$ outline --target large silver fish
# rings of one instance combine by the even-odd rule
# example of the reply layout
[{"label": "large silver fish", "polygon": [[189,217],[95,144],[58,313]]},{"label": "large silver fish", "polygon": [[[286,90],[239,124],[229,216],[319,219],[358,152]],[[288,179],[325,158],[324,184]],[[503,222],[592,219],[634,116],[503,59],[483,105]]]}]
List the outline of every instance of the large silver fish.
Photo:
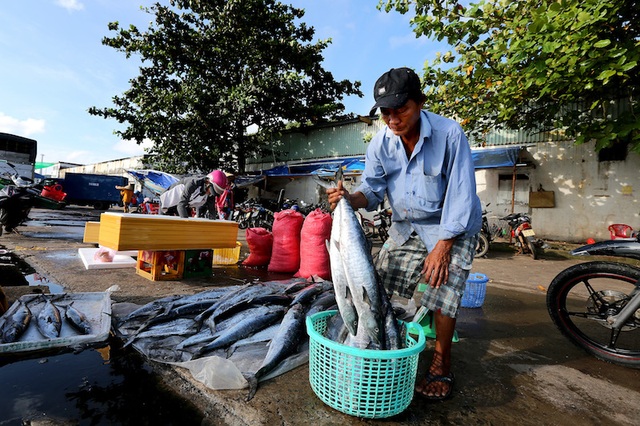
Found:
[{"label": "large silver fish", "polygon": [[[352,207],[346,199],[342,198],[338,203],[334,212],[334,221],[332,226],[337,228],[338,240],[334,243],[333,230],[331,243],[336,245],[339,251],[339,260],[342,264],[352,301],[358,316],[358,325],[362,324],[362,328],[374,343],[380,344],[383,334],[383,315],[381,311],[381,303],[380,294],[376,272],[374,267],[370,249],[362,228]],[[330,253],[330,261],[334,261]],[[347,326],[347,319],[343,317]],[[355,334],[350,329],[351,335]]]},{"label": "large silver fish", "polygon": [[259,295],[273,294],[276,291],[271,287],[265,286],[261,284],[256,284],[254,285],[248,284],[243,286],[237,290],[229,293],[222,298],[216,303],[196,316],[195,319],[197,323],[201,325],[208,317],[213,315],[215,317],[218,313],[236,305],[244,301],[249,300]]},{"label": "large silver fish", "polygon": [[269,345],[269,349],[261,366],[254,374],[246,377],[249,384],[249,391],[247,401],[251,400],[256,393],[259,379],[270,372],[282,361],[296,351],[301,338],[304,333],[305,310],[302,304],[298,303],[290,307],[282,320],[279,328]]},{"label": "large silver fish", "polygon": [[1,335],[2,343],[11,343],[17,341],[29,326],[32,317],[32,313],[25,303],[19,300],[19,305],[12,315],[6,318],[1,331]]},{"label": "large silver fish", "polygon": [[61,316],[57,307],[47,297],[45,304],[36,317],[36,325],[38,330],[45,338],[52,339],[59,337],[62,323],[61,322]]},{"label": "large silver fish", "polygon": [[[349,285],[348,284],[347,272],[342,258],[341,239],[342,218],[343,210],[336,208],[334,211],[330,239],[327,244],[330,260],[330,265],[336,301],[339,311],[349,332],[353,335],[357,334],[358,320],[358,314],[354,305]],[[341,203],[346,202],[346,200],[341,200]]]},{"label": "large silver fish", "polygon": [[258,314],[247,318],[230,327],[222,334],[210,343],[204,346],[194,354],[193,359],[200,357],[209,352],[219,349],[227,347],[239,340],[249,336],[271,325],[283,318],[285,307],[281,306],[273,306],[271,307],[265,307],[267,312],[263,315]]}]

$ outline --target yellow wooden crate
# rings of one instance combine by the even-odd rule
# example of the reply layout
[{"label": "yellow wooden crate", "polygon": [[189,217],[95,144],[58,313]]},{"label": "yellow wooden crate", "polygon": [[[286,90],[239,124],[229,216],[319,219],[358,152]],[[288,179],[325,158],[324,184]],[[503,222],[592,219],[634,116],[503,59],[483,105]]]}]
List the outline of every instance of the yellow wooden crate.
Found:
[{"label": "yellow wooden crate", "polygon": [[171,216],[118,213],[101,213],[99,236],[99,245],[119,251],[132,250],[181,250],[231,248],[236,247],[238,225],[235,221],[214,220],[190,218],[182,218]]},{"label": "yellow wooden crate", "polygon": [[83,242],[88,243],[98,243],[99,237],[100,222],[86,222],[84,231]]}]

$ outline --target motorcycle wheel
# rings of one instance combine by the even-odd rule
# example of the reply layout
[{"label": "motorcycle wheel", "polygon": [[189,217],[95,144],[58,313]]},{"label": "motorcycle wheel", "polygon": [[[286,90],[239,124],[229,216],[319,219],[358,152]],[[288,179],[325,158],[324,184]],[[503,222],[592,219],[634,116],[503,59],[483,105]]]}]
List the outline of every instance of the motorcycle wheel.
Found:
[{"label": "motorcycle wheel", "polygon": [[580,348],[599,359],[627,367],[640,368],[640,310],[636,311],[620,331],[613,330],[607,320],[608,316],[618,314],[628,301],[631,293],[640,277],[640,269],[626,264],[598,261],[594,261],[569,267],[554,278],[547,291],[547,308],[553,322],[563,335]]},{"label": "motorcycle wheel", "polygon": [[238,224],[239,229],[247,229],[248,225],[248,222],[244,220],[241,220]]},{"label": "motorcycle wheel", "polygon": [[386,227],[384,226],[379,226],[377,229],[377,233],[380,240],[384,243],[388,238],[388,231]]},{"label": "motorcycle wheel", "polygon": [[489,245],[490,243],[487,237],[484,233],[479,233],[478,236],[478,240],[475,253],[475,257],[482,257],[486,255],[489,249]]},{"label": "motorcycle wheel", "polygon": [[526,238],[526,244],[530,253],[534,260],[537,260],[539,257],[539,250],[534,241],[532,238]]}]

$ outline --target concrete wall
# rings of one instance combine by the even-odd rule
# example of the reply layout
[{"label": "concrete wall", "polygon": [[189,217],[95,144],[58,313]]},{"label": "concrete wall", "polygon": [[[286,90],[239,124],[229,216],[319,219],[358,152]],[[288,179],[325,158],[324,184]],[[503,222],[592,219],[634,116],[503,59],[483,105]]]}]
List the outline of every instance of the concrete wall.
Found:
[{"label": "concrete wall", "polygon": [[[623,223],[640,230],[640,205],[637,192],[640,188],[640,156],[630,152],[625,161],[606,161],[600,162],[592,144],[578,146],[570,142],[547,142],[525,147],[534,162],[531,166],[517,168],[517,179],[514,204],[512,211],[510,175],[514,172],[511,168],[478,170],[476,174],[479,196],[485,204],[489,203],[489,222],[501,225],[507,225],[497,219],[510,213],[523,211],[531,214],[533,228],[540,238],[573,242],[585,242],[588,237],[598,240],[610,238],[608,226],[614,223]],[[529,190],[536,191],[541,187],[546,191],[553,191],[555,195],[555,208],[531,208],[528,203]]]}]

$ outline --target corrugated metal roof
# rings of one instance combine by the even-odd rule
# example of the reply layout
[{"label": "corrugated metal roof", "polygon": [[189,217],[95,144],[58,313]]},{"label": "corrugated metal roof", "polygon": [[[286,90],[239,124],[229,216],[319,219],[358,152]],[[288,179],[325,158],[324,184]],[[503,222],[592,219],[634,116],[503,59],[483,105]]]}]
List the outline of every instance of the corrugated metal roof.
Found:
[{"label": "corrugated metal roof", "polygon": [[[365,154],[367,143],[376,132],[382,128],[383,124],[381,120],[360,120],[356,119],[347,121],[300,129],[290,130],[283,134],[279,140],[275,141],[273,146],[274,156],[260,159],[248,159],[248,164],[271,162],[292,161],[298,161],[338,157],[361,156]],[[276,155],[280,157],[276,159]]]},{"label": "corrugated metal roof", "polygon": [[[374,117],[369,117],[365,119],[355,119],[332,123],[327,123],[317,126],[289,130],[283,134],[279,140],[274,141],[273,156],[255,159],[249,159],[246,163],[255,165],[268,163],[277,164],[340,157],[361,156],[365,154],[368,142],[384,125],[383,121]],[[470,139],[471,147],[507,146],[514,145],[522,146],[545,142],[554,142],[570,140],[562,131],[536,132],[527,132],[519,130],[497,130],[488,134],[484,140]]]}]

